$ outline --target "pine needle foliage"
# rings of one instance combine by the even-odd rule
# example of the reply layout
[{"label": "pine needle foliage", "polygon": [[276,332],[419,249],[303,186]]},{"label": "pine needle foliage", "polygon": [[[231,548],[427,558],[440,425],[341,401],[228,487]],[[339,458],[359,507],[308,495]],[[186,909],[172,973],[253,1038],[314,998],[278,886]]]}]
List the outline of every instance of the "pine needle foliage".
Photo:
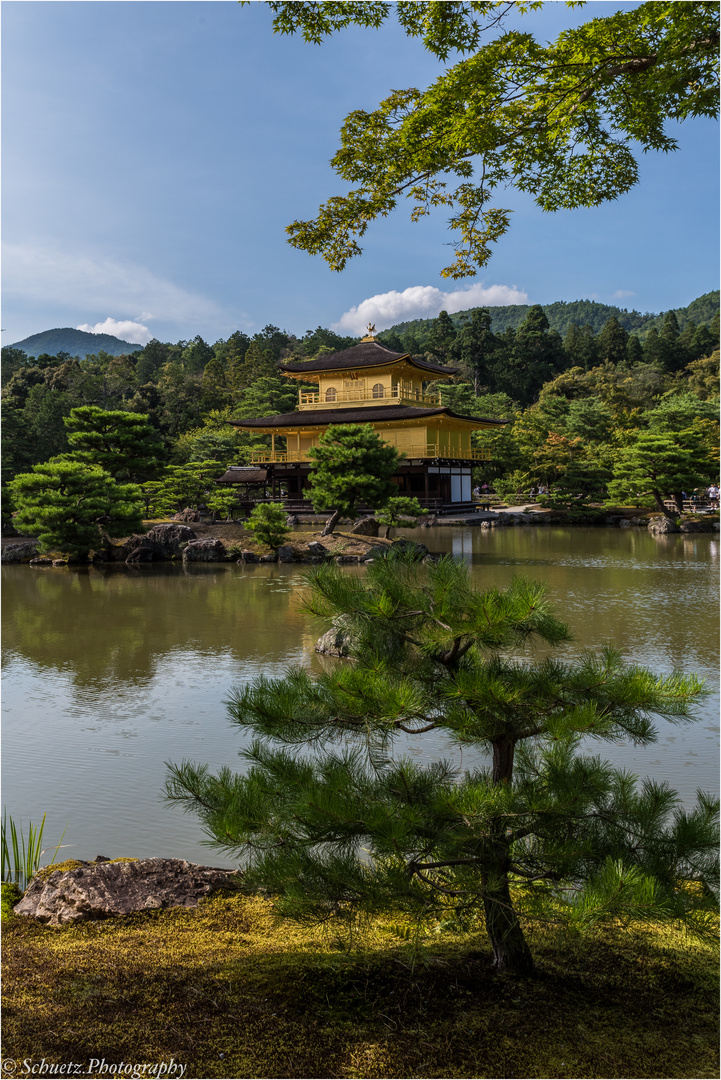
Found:
[{"label": "pine needle foliage", "polygon": [[[564,664],[554,655],[531,662],[509,656],[532,643],[558,648],[571,640],[567,626],[556,617],[540,585],[518,579],[507,589],[476,590],[466,565],[448,557],[428,566],[403,555],[375,561],[364,578],[349,577],[331,565],[309,573],[307,611],[327,619],[342,615],[353,631],[352,658],[316,675],[295,667],[278,680],[265,677],[234,691],[227,705],[233,722],[254,733],[243,774],[185,763],[170,766],[165,795],[200,817],[213,845],[238,856],[246,868],[246,881],[275,895],[278,912],[304,922],[401,910],[417,921],[483,915],[498,969],[528,974],[534,965],[522,928],[527,919],[560,919],[579,929],[605,923],[677,920],[705,935],[716,903],[718,805],[702,792],[690,812],[666,784],[636,777],[580,750],[585,739],[650,743],[656,738],[655,717],[687,723],[704,691],[698,678],[677,673],[662,677],[626,662],[613,648]],[[398,736],[422,736],[440,730],[459,747],[473,745],[487,750],[487,766],[463,771],[453,760],[421,761],[393,752]]]}]

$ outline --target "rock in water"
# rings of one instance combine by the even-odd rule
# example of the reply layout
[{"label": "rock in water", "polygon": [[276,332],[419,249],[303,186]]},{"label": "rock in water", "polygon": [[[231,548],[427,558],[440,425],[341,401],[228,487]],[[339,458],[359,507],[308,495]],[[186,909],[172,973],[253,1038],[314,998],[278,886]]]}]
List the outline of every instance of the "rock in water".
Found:
[{"label": "rock in water", "polygon": [[18,543],[6,546],[2,551],[2,562],[7,563],[16,563],[29,562],[29,560],[37,556],[38,546],[37,541],[24,541]]},{"label": "rock in water", "polygon": [[192,562],[220,562],[225,560],[227,555],[225,547],[221,540],[217,539],[201,539],[189,542],[183,551],[182,558],[183,563]]},{"label": "rock in water", "polygon": [[182,546],[197,539],[196,533],[186,525],[166,523],[154,526],[145,535],[145,539],[150,541],[154,546],[157,556],[161,558],[172,558],[180,553]]},{"label": "rock in water", "polygon": [[340,657],[347,657],[352,650],[356,639],[353,633],[350,622],[345,616],[339,616],[334,619],[330,630],[320,637],[315,646],[315,651],[324,655]]},{"label": "rock in water", "polygon": [[209,895],[213,889],[222,886],[231,887],[238,881],[234,871],[197,865],[178,859],[150,858],[136,861],[87,863],[73,869],[57,871],[34,877],[21,901],[13,908],[17,914],[31,916],[51,925],[60,925],[69,922],[100,919],[113,915],[178,906],[196,907],[200,898]]},{"label": "rock in water", "polygon": [[680,529],[678,524],[665,516],[651,518],[648,525],[649,532],[657,534],[679,533]]}]

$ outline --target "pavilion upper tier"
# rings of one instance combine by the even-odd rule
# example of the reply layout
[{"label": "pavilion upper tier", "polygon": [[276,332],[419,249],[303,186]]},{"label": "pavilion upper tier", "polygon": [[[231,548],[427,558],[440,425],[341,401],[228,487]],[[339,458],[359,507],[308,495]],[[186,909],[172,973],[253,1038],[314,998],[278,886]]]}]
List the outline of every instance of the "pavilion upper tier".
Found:
[{"label": "pavilion upper tier", "polygon": [[361,408],[366,406],[377,407],[381,401],[388,404],[404,404],[441,405],[438,393],[424,392],[424,382],[453,377],[459,370],[417,359],[406,353],[397,353],[386,348],[375,340],[365,340],[351,348],[307,362],[291,362],[279,365],[281,372],[287,377],[318,384],[318,392],[299,391],[299,409],[316,411],[320,408]]}]

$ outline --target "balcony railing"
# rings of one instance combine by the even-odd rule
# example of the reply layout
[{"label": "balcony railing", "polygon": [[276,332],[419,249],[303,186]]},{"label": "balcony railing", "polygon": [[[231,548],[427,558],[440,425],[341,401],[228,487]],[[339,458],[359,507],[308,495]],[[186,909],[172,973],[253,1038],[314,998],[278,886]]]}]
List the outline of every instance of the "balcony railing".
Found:
[{"label": "balcony railing", "polygon": [[[397,448],[405,454],[405,460],[416,459],[433,459],[440,458],[450,460],[475,461],[490,461],[492,452],[486,448],[472,448],[468,449],[448,448],[441,448],[438,443],[415,446]],[[265,464],[310,463],[311,459],[307,450],[297,450],[275,451],[268,448],[263,450],[252,450],[250,464],[255,465]]]},{"label": "balcony railing", "polygon": [[400,384],[389,387],[384,387],[382,391],[370,389],[343,391],[336,391],[334,397],[330,398],[319,392],[299,391],[299,406],[300,410],[368,402],[391,402],[397,404],[413,404],[439,406],[441,402],[439,394],[426,394]]}]

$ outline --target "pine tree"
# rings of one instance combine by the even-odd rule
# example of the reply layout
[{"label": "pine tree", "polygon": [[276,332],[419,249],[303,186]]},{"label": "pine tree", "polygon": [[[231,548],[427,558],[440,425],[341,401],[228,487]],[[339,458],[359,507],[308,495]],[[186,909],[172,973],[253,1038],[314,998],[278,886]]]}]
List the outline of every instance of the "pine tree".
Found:
[{"label": "pine tree", "polygon": [[399,456],[395,448],[381,440],[370,424],[329,425],[319,439],[318,446],[308,451],[313,466],[307,491],[316,511],[333,510],[321,534],[330,535],[343,516],[351,516],[359,504],[364,503],[374,507],[381,507],[395,491],[390,479],[396,471]]},{"label": "pine tree", "polygon": [[73,460],[99,466],[116,479],[141,481],[151,478],[156,472],[164,453],[162,444],[156,431],[146,415],[120,410],[104,410],[96,406],[81,406],[72,409],[69,416],[64,419],[70,451],[69,457]]},{"label": "pine tree", "polygon": [[[534,916],[565,919],[581,927],[614,920],[683,919],[702,930],[715,901],[711,890],[717,871],[716,803],[704,795],[691,813],[679,809],[676,795],[664,783],[636,778],[578,750],[583,737],[648,744],[657,737],[652,716],[687,721],[703,689],[697,679],[676,674],[662,678],[623,661],[613,649],[565,664],[552,656],[532,663],[506,657],[532,642],[557,647],[570,639],[568,629],[551,611],[540,586],[517,580],[508,590],[475,590],[466,564],[447,557],[430,566],[402,556],[376,560],[361,579],[332,566],[313,572],[308,610],[325,618],[344,617],[353,661],[316,674],[296,668],[278,680],[262,677],[234,693],[228,709],[234,723],[255,735],[242,776],[188,763],[171,767],[165,794],[196,813],[218,847],[243,859],[245,884],[274,895],[279,913],[307,921],[323,921],[334,915],[401,910],[423,921],[482,914],[498,970],[526,974],[534,967],[522,922]],[[451,760],[414,759],[392,751],[398,737],[419,739],[441,731],[457,746],[485,748],[489,765],[464,772]]]},{"label": "pine tree", "polygon": [[102,550],[105,536],[122,536],[142,530],[142,491],[136,484],[120,484],[99,466],[71,460],[52,460],[33,466],[31,472],[18,475],[8,485],[17,512],[14,521],[19,531],[39,537],[41,551],[59,551],[84,560],[91,550]]},{"label": "pine tree", "polygon": [[[633,443],[619,452],[613,471],[614,478],[608,485],[609,497],[614,500],[631,499],[635,501],[651,495],[660,513],[672,520],[683,513],[683,492],[692,492],[695,488],[706,487],[714,478],[717,468],[703,448],[700,438],[691,430],[672,434],[654,431],[640,432]],[[666,507],[663,498],[673,498],[676,508],[675,514]]]}]

